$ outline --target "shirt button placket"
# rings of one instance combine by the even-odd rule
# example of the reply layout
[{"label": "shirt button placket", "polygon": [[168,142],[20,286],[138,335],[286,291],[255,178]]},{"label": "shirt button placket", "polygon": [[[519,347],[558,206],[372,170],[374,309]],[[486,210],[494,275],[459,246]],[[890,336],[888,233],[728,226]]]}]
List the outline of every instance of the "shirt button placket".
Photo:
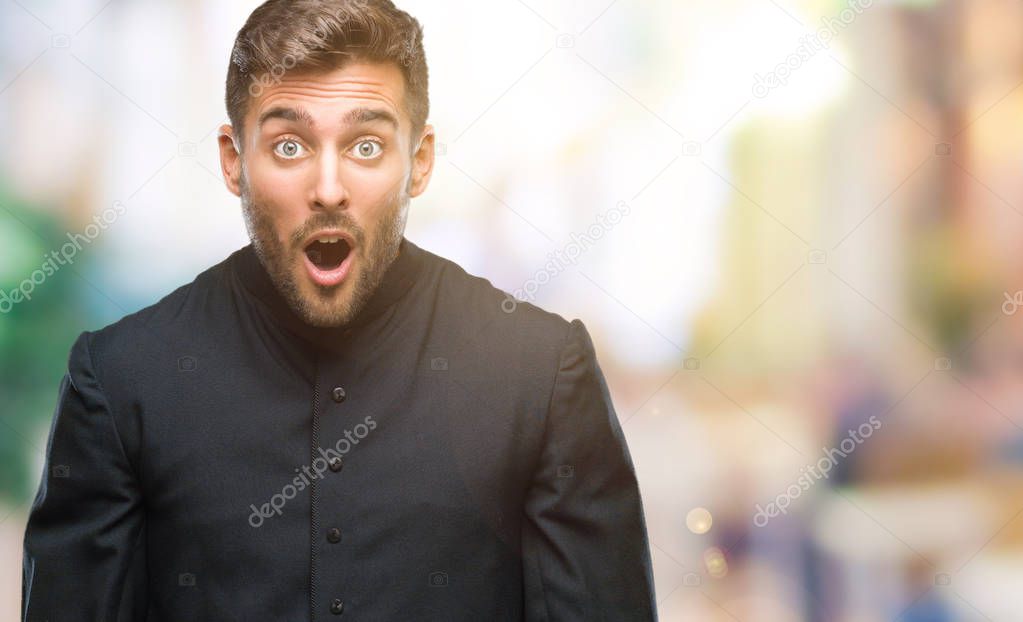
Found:
[{"label": "shirt button placket", "polygon": [[[331,398],[337,403],[344,402],[347,397],[347,392],[342,386],[336,386],[331,391]],[[336,472],[334,473],[341,471],[343,467],[343,459],[339,457],[335,456],[328,460],[328,465],[331,471]]]},{"label": "shirt button placket", "polygon": [[[342,386],[335,386],[331,391],[331,397],[335,403],[339,404],[345,401],[347,397],[347,392]],[[341,530],[335,526],[326,531],[326,540],[335,545],[341,541]],[[336,473],[342,470],[344,463],[342,458],[335,456],[328,460],[328,465],[331,471]],[[344,610],[344,601],[336,598],[330,602],[330,612],[335,615],[341,615]]]}]

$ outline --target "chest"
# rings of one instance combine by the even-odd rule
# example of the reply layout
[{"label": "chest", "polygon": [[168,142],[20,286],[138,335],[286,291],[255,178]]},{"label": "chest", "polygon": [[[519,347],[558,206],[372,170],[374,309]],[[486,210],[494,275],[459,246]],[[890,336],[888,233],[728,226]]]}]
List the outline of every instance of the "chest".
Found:
[{"label": "chest", "polygon": [[169,525],[185,523],[196,533],[212,539],[252,527],[307,530],[312,512],[352,525],[376,525],[402,533],[446,529],[454,533],[485,524],[498,530],[519,513],[542,432],[542,420],[529,400],[507,377],[488,369],[462,367],[458,361],[419,350],[386,361],[325,356],[316,361],[311,374],[286,373],[278,360],[215,358],[197,362],[196,370],[148,392],[142,405],[143,434],[142,471],[149,507]]}]

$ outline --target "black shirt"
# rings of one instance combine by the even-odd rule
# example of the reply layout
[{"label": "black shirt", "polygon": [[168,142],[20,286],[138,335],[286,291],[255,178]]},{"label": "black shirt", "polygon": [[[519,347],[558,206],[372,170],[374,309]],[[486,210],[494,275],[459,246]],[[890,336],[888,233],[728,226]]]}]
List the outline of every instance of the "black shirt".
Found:
[{"label": "black shirt", "polygon": [[72,347],[47,445],[45,469],[25,535],[23,619],[37,621],[411,620],[648,621],[656,618],[648,541],[634,468],[585,325],[516,300],[452,262],[402,240],[400,253],[358,317],[341,328],[317,328],[304,323],[277,292],[250,244],[156,303],[100,330],[81,334]]}]

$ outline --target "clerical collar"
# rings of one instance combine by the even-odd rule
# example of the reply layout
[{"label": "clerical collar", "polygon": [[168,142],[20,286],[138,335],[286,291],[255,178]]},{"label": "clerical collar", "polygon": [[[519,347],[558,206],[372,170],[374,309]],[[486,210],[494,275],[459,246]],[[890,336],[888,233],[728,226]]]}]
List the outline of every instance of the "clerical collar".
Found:
[{"label": "clerical collar", "polygon": [[423,250],[403,236],[399,246],[399,253],[386,270],[379,285],[355,318],[343,325],[332,327],[319,327],[308,324],[292,309],[271,280],[251,244],[240,249],[233,254],[233,263],[236,274],[247,290],[268,306],[275,319],[285,328],[304,338],[315,346],[324,346],[345,339],[357,328],[379,316],[398,301],[412,286],[416,280],[423,260]]}]

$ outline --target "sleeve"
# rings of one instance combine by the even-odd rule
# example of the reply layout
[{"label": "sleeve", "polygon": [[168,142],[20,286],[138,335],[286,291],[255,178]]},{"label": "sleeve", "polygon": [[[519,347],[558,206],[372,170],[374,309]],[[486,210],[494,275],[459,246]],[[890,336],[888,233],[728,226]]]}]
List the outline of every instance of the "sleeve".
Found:
[{"label": "sleeve", "polygon": [[80,335],[70,350],[68,369],[60,383],[58,400],[49,432],[41,483],[31,508],[24,538],[22,621],[108,622],[144,618],[137,609],[144,606],[144,567],[143,508],[139,485],[124,449],[108,403],[94,369],[89,348],[89,332]]},{"label": "sleeve", "polygon": [[581,320],[573,320],[561,356],[547,415],[543,447],[526,500],[522,539],[525,598],[525,620],[532,622],[562,622],[603,620],[656,622],[657,618],[649,547],[641,499],[633,464],[588,332]]}]

